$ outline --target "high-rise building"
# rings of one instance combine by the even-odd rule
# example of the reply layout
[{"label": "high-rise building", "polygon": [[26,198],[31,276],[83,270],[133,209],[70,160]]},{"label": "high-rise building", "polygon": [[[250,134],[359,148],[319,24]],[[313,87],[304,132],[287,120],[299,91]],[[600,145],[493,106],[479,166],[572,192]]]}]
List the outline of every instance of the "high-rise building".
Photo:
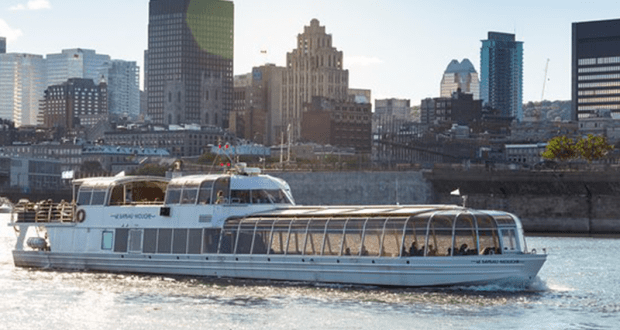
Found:
[{"label": "high-rise building", "polygon": [[42,97],[46,86],[46,78],[45,61],[41,55],[10,53],[6,54],[0,54],[0,118],[12,120],[16,126],[32,125],[36,125],[39,111],[39,101]]},{"label": "high-rise building", "polygon": [[149,9],[149,34],[147,58],[147,79],[145,87],[148,92],[148,114],[154,123],[169,124],[191,123],[227,127],[229,114],[233,107],[233,62],[234,40],[234,5],[232,1],[214,0],[150,0]]},{"label": "high-rise building", "polygon": [[321,144],[355,149],[356,153],[367,154],[371,152],[371,124],[372,116],[371,111],[372,105],[368,102],[356,102],[352,100],[346,101],[335,101],[323,97],[313,96],[312,102],[304,104],[305,108],[302,114],[301,134],[302,140],[309,141]]},{"label": "high-rise building", "polygon": [[95,126],[99,121],[107,119],[108,104],[107,97],[107,83],[101,82],[96,86],[92,79],[70,78],[64,83],[50,86],[45,90],[44,97],[42,104],[43,120],[43,125],[50,128],[55,127],[62,127],[66,129],[72,129],[79,126],[88,127]]},{"label": "high-rise building", "polygon": [[410,118],[411,108],[409,99],[398,99],[393,98],[389,99],[379,99],[375,100],[375,116],[390,116],[400,120],[406,120]]},{"label": "high-rise building", "polygon": [[121,116],[128,116],[131,118],[137,118],[140,113],[139,68],[135,62],[119,60],[112,60],[99,72],[107,82],[108,88],[108,111],[110,115]]},{"label": "high-rise building", "polygon": [[0,54],[2,54],[6,53],[6,38],[2,37],[0,37]]},{"label": "high-rise building", "polygon": [[513,34],[494,32],[488,32],[488,40],[482,40],[481,55],[481,67],[480,96],[484,104],[498,110],[502,116],[515,118],[520,122],[523,117],[522,105],[523,73],[523,42],[515,41],[515,35]]},{"label": "high-rise building", "polygon": [[76,78],[91,79],[97,85],[101,79],[101,73],[109,64],[111,60],[109,55],[101,54],[97,54],[95,50],[82,49],[78,48],[76,49],[65,49],[59,54],[48,54],[46,58],[47,66],[47,85],[54,85],[61,84],[72,78]]},{"label": "high-rise building", "polygon": [[476,100],[480,99],[480,84],[477,72],[472,64],[468,59],[464,59],[460,62],[454,58],[450,63],[446,69],[442,78],[440,89],[440,96],[449,98],[455,92],[460,89],[462,93],[473,94],[473,98]]},{"label": "high-rise building", "polygon": [[300,136],[302,113],[304,104],[312,102],[312,96],[320,96],[337,101],[347,101],[349,76],[348,70],[343,70],[343,53],[332,46],[332,36],[326,33],[325,26],[320,26],[318,19],[312,19],[309,26],[304,27],[304,33],[297,35],[297,48],[287,54],[287,66],[282,81],[281,97],[282,103],[282,120],[281,126],[274,129],[284,133],[290,125],[291,137],[294,142]]},{"label": "high-rise building", "polygon": [[610,110],[612,117],[620,117],[620,19],[572,23],[572,119],[577,120],[592,116],[601,110]]}]

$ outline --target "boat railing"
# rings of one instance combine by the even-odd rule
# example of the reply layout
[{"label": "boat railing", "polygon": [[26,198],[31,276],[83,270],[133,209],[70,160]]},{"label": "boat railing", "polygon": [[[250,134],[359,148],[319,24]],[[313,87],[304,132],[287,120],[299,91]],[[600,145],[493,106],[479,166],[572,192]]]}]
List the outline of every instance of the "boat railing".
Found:
[{"label": "boat railing", "polygon": [[55,203],[50,200],[38,201],[40,202],[21,201],[15,205],[14,212],[16,215],[16,222],[37,223],[51,223],[55,222],[64,223],[68,223],[75,222],[74,213],[75,215],[75,204],[64,201],[59,203]]}]

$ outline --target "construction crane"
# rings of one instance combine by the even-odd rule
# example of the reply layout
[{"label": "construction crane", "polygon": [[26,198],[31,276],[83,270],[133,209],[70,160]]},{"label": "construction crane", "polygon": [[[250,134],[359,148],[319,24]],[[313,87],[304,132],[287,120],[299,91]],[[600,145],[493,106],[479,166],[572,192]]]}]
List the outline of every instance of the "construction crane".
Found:
[{"label": "construction crane", "polygon": [[547,59],[545,70],[543,85],[541,99],[541,106],[542,104],[543,99],[544,101],[544,96],[546,84],[547,78],[548,68],[550,60],[551,59]]}]

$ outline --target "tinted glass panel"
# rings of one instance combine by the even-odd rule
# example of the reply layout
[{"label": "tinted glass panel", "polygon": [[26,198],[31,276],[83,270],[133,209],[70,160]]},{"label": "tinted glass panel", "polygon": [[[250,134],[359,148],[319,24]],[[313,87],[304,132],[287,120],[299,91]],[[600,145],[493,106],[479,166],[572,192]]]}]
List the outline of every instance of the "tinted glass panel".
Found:
[{"label": "tinted glass panel", "polygon": [[104,205],[105,201],[105,197],[106,193],[105,191],[94,191],[92,197],[91,205]]},{"label": "tinted glass panel", "polygon": [[144,232],[143,253],[154,253],[156,252],[157,234],[157,229],[145,229]]},{"label": "tinted glass panel", "polygon": [[170,229],[160,229],[158,235],[158,242],[157,247],[158,245],[157,252],[160,253],[171,253],[172,234],[172,230]]},{"label": "tinted glass panel", "polygon": [[186,229],[175,229],[174,232],[173,249],[173,253],[176,254],[184,254],[186,253],[187,241],[187,234],[188,230]]},{"label": "tinted glass panel", "polygon": [[171,189],[169,188],[166,193],[166,204],[178,204],[180,201],[181,194],[181,190],[175,189]]},{"label": "tinted glass panel", "polygon": [[204,230],[203,249],[203,253],[217,253],[218,246],[219,244],[220,234],[220,230],[218,229],[206,229]]},{"label": "tinted glass panel", "polygon": [[202,229],[190,229],[189,232],[188,253],[191,254],[200,254],[201,248],[202,233]]},{"label": "tinted glass panel", "polygon": [[90,205],[91,195],[92,197],[92,191],[80,191],[79,194],[77,203],[79,204],[77,205]]},{"label": "tinted glass panel", "polygon": [[116,237],[114,245],[114,251],[117,252],[127,252],[128,234],[129,230],[127,229],[116,229]]}]

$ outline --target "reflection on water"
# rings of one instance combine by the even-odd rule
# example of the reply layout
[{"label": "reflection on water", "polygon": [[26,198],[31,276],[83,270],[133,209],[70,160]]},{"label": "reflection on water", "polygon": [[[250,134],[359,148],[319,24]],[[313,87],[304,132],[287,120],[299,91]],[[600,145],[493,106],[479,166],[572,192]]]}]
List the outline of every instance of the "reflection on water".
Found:
[{"label": "reflection on water", "polygon": [[488,286],[409,289],[240,280],[37,270],[14,268],[10,252],[15,240],[12,230],[0,218],[0,296],[5,297],[0,303],[0,328],[37,328],[53,329],[78,328],[101,329],[117,328],[152,329],[204,328],[241,329],[269,328],[274,329],[375,329],[379,328],[402,329],[418,328],[445,329],[519,329],[528,328],[561,329],[614,329],[620,322],[620,287],[619,266],[614,252],[620,248],[620,240],[579,238],[530,238],[527,245],[538,248],[547,247],[550,255],[536,282],[528,288]]}]

